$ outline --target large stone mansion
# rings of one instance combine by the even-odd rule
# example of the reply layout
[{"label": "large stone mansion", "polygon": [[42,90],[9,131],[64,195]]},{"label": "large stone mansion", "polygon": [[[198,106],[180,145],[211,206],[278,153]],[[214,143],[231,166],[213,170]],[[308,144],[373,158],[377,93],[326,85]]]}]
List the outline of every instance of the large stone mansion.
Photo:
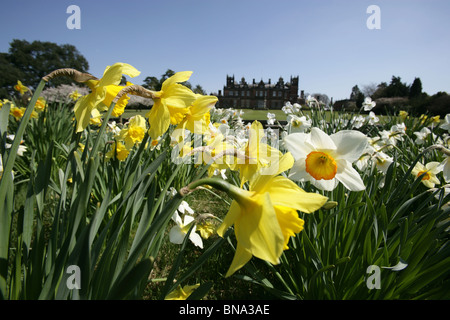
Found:
[{"label": "large stone mansion", "polygon": [[304,94],[302,90],[299,98],[298,91],[298,87],[299,77],[291,77],[289,82],[285,82],[281,76],[276,83],[272,83],[270,78],[266,84],[263,80],[256,82],[254,78],[252,83],[247,83],[243,76],[240,82],[235,82],[234,76],[227,76],[227,80],[223,90],[219,90],[217,107],[226,108],[255,109],[280,109],[284,106],[286,102],[296,103],[304,99]]}]

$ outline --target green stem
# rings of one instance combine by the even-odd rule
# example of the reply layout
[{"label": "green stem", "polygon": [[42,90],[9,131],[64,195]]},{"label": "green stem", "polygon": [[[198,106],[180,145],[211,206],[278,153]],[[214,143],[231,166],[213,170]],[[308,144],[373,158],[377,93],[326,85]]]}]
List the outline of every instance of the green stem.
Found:
[{"label": "green stem", "polygon": [[187,186],[187,190],[182,190],[181,193],[187,191],[187,193],[191,192],[198,187],[205,185],[208,185],[215,188],[219,190],[227,193],[228,195],[239,203],[243,203],[248,200],[248,195],[245,195],[248,191],[239,188],[229,183],[222,179],[216,178],[205,178],[193,182]]}]

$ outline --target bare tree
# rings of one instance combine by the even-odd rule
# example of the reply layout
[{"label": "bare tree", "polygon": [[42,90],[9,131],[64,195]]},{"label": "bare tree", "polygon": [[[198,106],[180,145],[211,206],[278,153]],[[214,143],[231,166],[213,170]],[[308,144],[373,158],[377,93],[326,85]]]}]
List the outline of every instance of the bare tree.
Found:
[{"label": "bare tree", "polygon": [[368,84],[362,86],[362,90],[361,90],[365,97],[370,97],[375,93],[378,88],[378,85],[376,83],[372,82]]}]

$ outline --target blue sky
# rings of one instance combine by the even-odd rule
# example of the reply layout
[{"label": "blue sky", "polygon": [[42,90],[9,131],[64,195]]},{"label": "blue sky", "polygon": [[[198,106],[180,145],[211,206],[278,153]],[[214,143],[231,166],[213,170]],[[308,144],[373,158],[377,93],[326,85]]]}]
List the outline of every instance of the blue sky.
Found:
[{"label": "blue sky", "polygon": [[[284,0],[180,0],[148,1],[140,0],[48,1],[2,1],[0,25],[0,52],[7,52],[12,39],[38,40],[73,44],[88,61],[92,75],[101,76],[106,66],[118,62],[129,63],[141,71],[141,75],[131,81],[140,85],[146,76],[160,76],[169,68],[175,71],[194,71],[190,83],[201,85],[209,93],[223,89],[227,75],[234,75],[236,79],[275,81],[280,77],[299,76],[300,89],[308,93],[324,93],[336,100],[349,97],[352,87],[356,84],[361,87],[371,83],[389,82],[393,75],[401,77],[402,81],[411,84],[415,77],[421,77],[424,92],[433,94],[439,91],[450,92],[450,1],[446,0],[322,0],[318,1]],[[65,24],[70,15],[65,11],[70,4],[81,8],[81,29],[68,29]],[[381,29],[369,30],[365,24],[370,15],[366,11],[368,5],[376,5],[380,7]]]}]

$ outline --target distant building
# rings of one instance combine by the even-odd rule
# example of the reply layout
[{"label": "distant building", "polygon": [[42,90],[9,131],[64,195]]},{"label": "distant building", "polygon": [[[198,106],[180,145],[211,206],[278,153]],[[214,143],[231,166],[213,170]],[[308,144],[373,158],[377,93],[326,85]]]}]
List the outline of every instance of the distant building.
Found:
[{"label": "distant building", "polygon": [[280,109],[284,106],[286,102],[296,103],[304,99],[304,93],[302,90],[299,98],[298,89],[299,77],[291,77],[289,82],[285,82],[281,76],[277,82],[272,84],[270,78],[266,84],[263,80],[257,83],[256,83],[254,78],[252,83],[247,83],[243,76],[240,82],[235,82],[234,76],[227,76],[227,80],[223,90],[219,90],[217,107],[226,108],[255,109]]}]

